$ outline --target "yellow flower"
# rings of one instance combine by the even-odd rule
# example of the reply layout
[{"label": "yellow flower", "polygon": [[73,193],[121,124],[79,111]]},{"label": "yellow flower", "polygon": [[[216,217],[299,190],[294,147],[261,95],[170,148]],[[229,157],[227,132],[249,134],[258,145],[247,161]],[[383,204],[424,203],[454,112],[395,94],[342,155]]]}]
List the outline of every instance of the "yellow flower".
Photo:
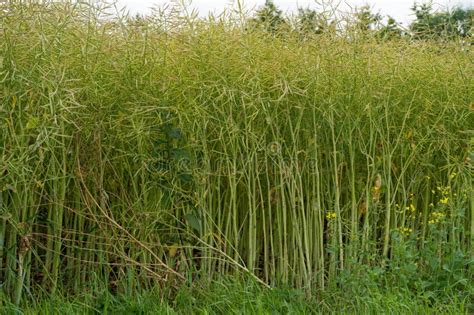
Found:
[{"label": "yellow flower", "polygon": [[416,207],[412,204],[410,204],[410,209],[413,213],[414,212],[416,211]]},{"label": "yellow flower", "polygon": [[333,211],[331,211],[326,214],[326,218],[329,220],[334,219],[337,217],[336,213]]},{"label": "yellow flower", "polygon": [[429,221],[428,222],[429,224],[433,224],[440,223],[442,219],[446,216],[444,213],[440,212],[433,212]]},{"label": "yellow flower", "polygon": [[445,197],[439,200],[441,201],[438,201],[442,204],[447,204],[449,202],[449,198],[447,197]]},{"label": "yellow flower", "polygon": [[404,235],[406,235],[410,234],[413,230],[411,228],[403,227],[401,228],[399,228],[400,233]]},{"label": "yellow flower", "polygon": [[177,253],[178,249],[178,244],[174,244],[168,247],[169,255],[171,257],[175,257]]},{"label": "yellow flower", "polygon": [[450,179],[451,179],[455,178],[457,175],[457,173],[453,172],[452,174],[451,172]]}]

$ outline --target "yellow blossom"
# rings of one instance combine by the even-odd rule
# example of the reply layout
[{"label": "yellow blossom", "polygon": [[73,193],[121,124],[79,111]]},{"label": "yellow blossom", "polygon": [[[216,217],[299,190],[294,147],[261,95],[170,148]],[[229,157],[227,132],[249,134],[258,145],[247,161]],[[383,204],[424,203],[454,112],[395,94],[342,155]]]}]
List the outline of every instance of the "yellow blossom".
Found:
[{"label": "yellow blossom", "polygon": [[403,227],[401,228],[399,228],[400,233],[404,235],[408,235],[408,234],[412,233],[413,230],[411,228]]},{"label": "yellow blossom", "polygon": [[442,204],[447,204],[449,202],[449,198],[447,197],[445,197],[439,200],[441,201],[438,201]]},{"label": "yellow blossom", "polygon": [[331,211],[326,214],[326,218],[329,220],[334,219],[337,217],[336,213],[332,211]]},{"label": "yellow blossom", "polygon": [[441,221],[446,215],[444,213],[440,212],[433,212],[430,217],[430,220],[427,222],[430,224],[435,224],[441,222]]}]

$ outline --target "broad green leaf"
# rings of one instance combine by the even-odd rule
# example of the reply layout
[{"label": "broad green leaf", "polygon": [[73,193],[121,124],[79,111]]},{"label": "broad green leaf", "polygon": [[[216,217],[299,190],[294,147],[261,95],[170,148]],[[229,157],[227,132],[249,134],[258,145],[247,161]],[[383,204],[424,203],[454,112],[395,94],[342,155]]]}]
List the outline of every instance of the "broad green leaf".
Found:
[{"label": "broad green leaf", "polygon": [[201,233],[201,223],[199,218],[195,215],[191,213],[189,213],[185,215],[185,218],[189,226],[194,230],[199,233]]}]

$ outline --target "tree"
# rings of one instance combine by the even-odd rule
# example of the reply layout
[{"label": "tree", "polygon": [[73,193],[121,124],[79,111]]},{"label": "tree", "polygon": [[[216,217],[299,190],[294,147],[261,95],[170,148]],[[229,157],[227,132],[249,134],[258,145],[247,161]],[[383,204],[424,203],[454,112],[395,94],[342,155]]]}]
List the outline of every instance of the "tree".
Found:
[{"label": "tree", "polygon": [[298,8],[297,23],[296,27],[299,32],[305,34],[322,34],[328,26],[326,19],[320,14],[315,10],[307,8]]},{"label": "tree", "polygon": [[256,11],[255,17],[251,20],[251,24],[257,27],[261,27],[268,32],[275,33],[284,28],[288,26],[288,24],[281,10],[276,7],[272,0],[266,0],[265,5]]},{"label": "tree", "polygon": [[435,12],[434,11],[431,3],[424,3],[420,5],[416,4],[412,8],[417,19],[409,26],[414,38],[419,39],[447,39],[459,37],[471,37],[472,33],[474,14],[474,9],[465,9],[458,7],[451,11]]},{"label": "tree", "polygon": [[354,22],[354,26],[356,30],[361,32],[366,33],[377,28],[382,20],[382,16],[378,13],[373,13],[371,9],[368,5],[365,5],[356,10],[354,14],[355,21]]},{"label": "tree", "polygon": [[472,35],[474,24],[474,10],[473,8],[467,9],[463,9],[457,6],[451,14],[451,19],[456,23],[457,27],[458,34],[463,37],[472,37]]},{"label": "tree", "polygon": [[399,24],[393,17],[389,16],[388,17],[387,24],[382,27],[379,32],[379,36],[383,39],[390,40],[390,39],[401,38],[404,34],[402,30],[400,29]]}]

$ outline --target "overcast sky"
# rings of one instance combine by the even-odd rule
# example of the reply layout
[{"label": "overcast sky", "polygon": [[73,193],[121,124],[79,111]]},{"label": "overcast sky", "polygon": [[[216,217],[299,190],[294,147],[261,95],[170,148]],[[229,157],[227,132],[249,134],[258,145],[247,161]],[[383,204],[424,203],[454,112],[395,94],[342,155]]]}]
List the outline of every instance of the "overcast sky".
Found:
[{"label": "overcast sky", "polygon": [[[413,17],[410,10],[415,0],[344,0],[349,6],[361,6],[368,3],[374,11],[379,12],[384,15],[390,15],[405,24],[410,21]],[[118,0],[119,4],[128,8],[131,13],[145,13],[150,12],[150,7],[154,6],[158,6],[171,2],[168,0]],[[192,6],[198,10],[201,15],[206,15],[209,11],[216,12],[221,12],[225,7],[229,7],[235,0],[192,0]],[[274,0],[274,3],[285,12],[295,10],[298,6],[305,7],[315,7],[315,0]],[[458,5],[465,7],[469,6],[473,6],[474,0],[438,0],[433,2],[439,7],[452,7]],[[249,8],[258,7],[264,4],[265,0],[243,0],[245,7]],[[418,0],[417,3],[426,2],[422,0]]]}]

